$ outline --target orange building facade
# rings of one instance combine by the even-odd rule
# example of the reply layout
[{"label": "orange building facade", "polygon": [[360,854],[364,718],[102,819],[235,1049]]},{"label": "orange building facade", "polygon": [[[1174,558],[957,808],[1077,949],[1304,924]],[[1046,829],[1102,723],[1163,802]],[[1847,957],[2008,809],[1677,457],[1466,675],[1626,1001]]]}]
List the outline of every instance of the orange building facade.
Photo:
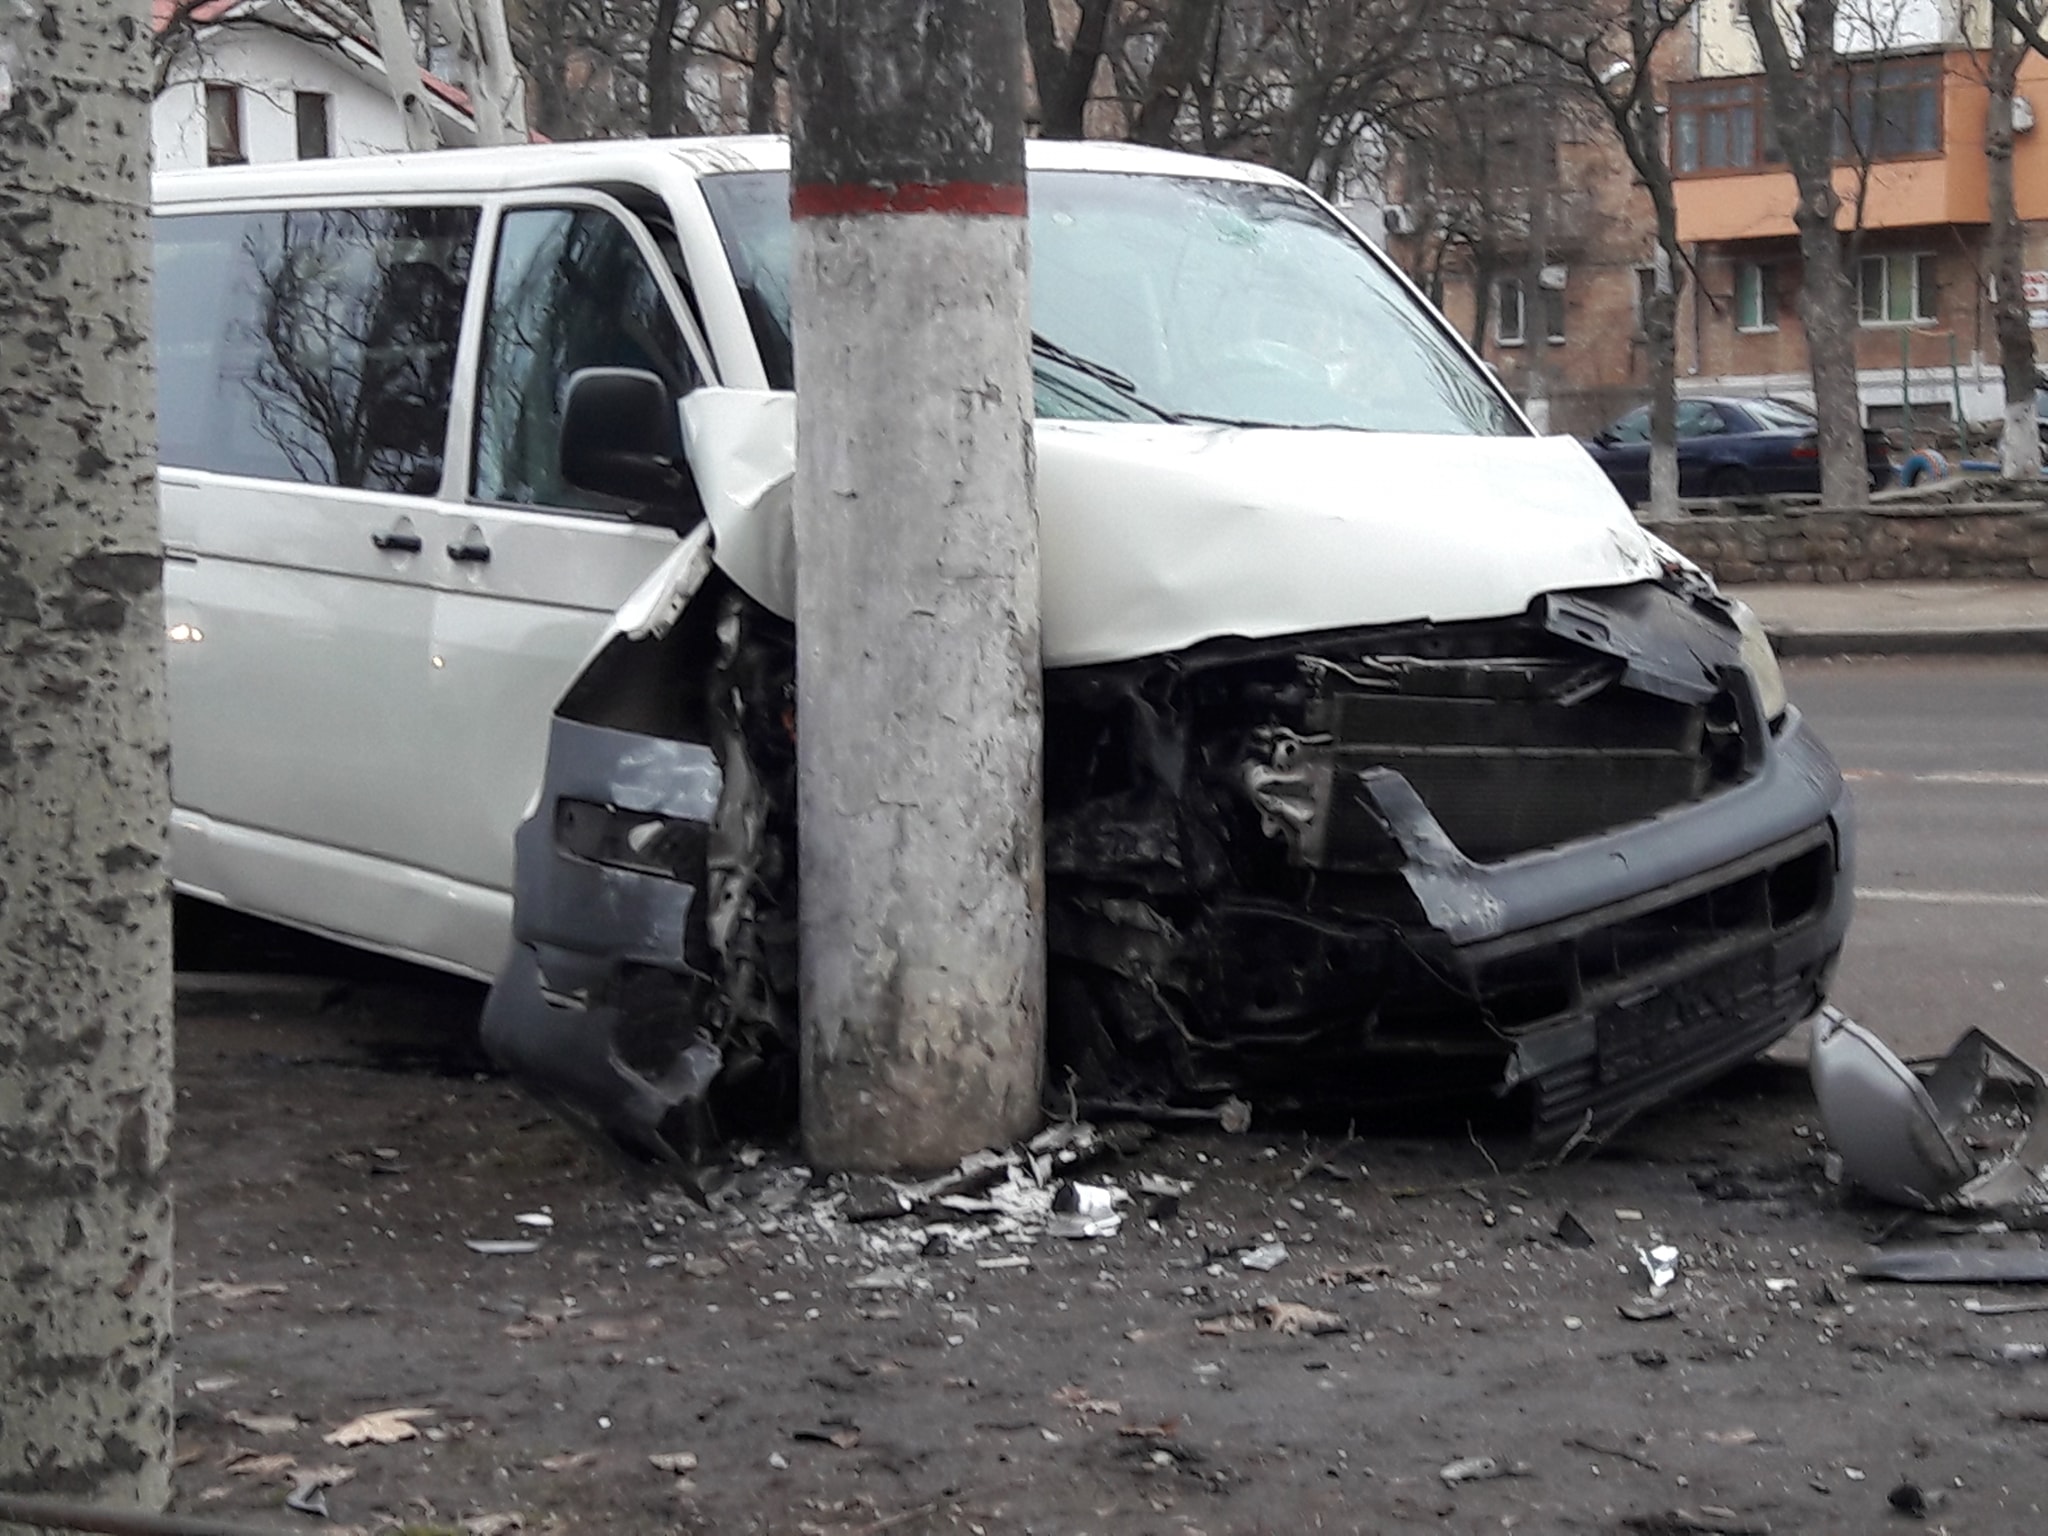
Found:
[{"label": "orange building facade", "polygon": [[[1897,428],[1910,416],[1916,438],[1964,422],[1996,422],[2003,401],[1989,282],[1986,54],[1968,41],[1983,25],[1966,11],[1951,27],[1954,39],[1866,53],[1847,66],[1838,186],[1843,230],[1851,232],[1859,307],[1859,387],[1868,421]],[[1793,219],[1797,189],[1775,153],[1753,50],[1743,49],[1738,6],[1705,0],[1690,33],[1674,36],[1657,62],[1685,261],[1679,284],[1678,372],[1682,393],[1768,394],[1811,401],[1807,352],[1797,307],[1802,274]],[[1548,197],[1551,237],[1540,265],[1512,247],[1488,277],[1488,320],[1478,325],[1480,277],[1464,252],[1431,251],[1426,189],[1403,184],[1398,166],[1390,191],[1419,211],[1387,243],[1520,396],[1538,396],[1553,430],[1590,431],[1647,397],[1650,375],[1639,309],[1655,260],[1651,201],[1609,132],[1600,127],[1558,137]],[[2022,67],[2014,179],[2038,337],[2048,338],[2048,61],[2030,54]]]}]

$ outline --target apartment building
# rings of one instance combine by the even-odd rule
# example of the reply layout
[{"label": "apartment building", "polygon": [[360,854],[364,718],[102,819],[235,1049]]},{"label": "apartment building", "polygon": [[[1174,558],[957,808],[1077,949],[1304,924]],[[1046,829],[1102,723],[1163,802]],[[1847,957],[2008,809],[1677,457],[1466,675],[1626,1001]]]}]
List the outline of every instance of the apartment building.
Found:
[{"label": "apartment building", "polygon": [[[1984,147],[1988,102],[1988,7],[1980,0],[1901,0],[1875,18],[1865,13],[1837,39],[1847,54],[1835,181],[1842,200],[1841,226],[1852,234],[1859,307],[1859,386],[1868,419],[1879,425],[1997,418],[2003,398],[1991,305],[1988,176]],[[1796,301],[1802,275],[1793,220],[1797,191],[1773,144],[1756,46],[1738,0],[1704,0],[1695,17],[1692,54],[1667,94],[1680,232],[1698,273],[1682,307],[1682,371],[1691,387],[1808,397],[1807,356]],[[2048,331],[2048,125],[2036,126],[2035,111],[2048,111],[2048,62],[2030,54],[2022,65],[2015,181],[2036,330]]]}]

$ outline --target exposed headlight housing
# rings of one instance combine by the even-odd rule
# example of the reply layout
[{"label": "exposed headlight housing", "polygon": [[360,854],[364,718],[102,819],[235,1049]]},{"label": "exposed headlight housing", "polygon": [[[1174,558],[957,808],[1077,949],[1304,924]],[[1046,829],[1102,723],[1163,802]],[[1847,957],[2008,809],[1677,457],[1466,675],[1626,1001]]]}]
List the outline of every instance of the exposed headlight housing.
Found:
[{"label": "exposed headlight housing", "polygon": [[1783,716],[1788,706],[1788,694],[1781,668],[1761,621],[1747,605],[1737,600],[1731,600],[1741,640],[1741,659],[1756,683],[1765,719],[1774,723]]}]

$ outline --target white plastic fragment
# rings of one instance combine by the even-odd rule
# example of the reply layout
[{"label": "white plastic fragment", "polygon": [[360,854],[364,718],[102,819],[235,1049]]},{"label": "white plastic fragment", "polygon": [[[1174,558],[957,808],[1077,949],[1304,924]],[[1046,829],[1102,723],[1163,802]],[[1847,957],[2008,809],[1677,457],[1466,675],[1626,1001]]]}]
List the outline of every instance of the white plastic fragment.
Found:
[{"label": "white plastic fragment", "polygon": [[1289,1257],[1288,1249],[1283,1242],[1272,1242],[1249,1249],[1242,1254],[1239,1261],[1243,1269],[1259,1272],[1269,1272],[1284,1263]]},{"label": "white plastic fragment", "polygon": [[465,1240],[466,1246],[475,1253],[488,1256],[508,1256],[530,1254],[539,1251],[541,1245],[538,1241],[529,1239],[484,1239],[470,1238]]}]

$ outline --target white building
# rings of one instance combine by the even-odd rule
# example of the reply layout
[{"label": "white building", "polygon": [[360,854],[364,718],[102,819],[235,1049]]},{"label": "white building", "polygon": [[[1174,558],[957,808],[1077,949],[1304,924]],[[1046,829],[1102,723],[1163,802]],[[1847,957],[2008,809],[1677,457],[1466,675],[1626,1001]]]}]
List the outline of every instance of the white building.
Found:
[{"label": "white building", "polygon": [[[388,89],[382,63],[358,17],[328,0],[153,0],[156,71],[152,135],[157,170],[394,151],[406,148],[403,121]],[[461,91],[430,75],[424,81],[445,144],[465,147],[476,140],[467,98]]]}]

